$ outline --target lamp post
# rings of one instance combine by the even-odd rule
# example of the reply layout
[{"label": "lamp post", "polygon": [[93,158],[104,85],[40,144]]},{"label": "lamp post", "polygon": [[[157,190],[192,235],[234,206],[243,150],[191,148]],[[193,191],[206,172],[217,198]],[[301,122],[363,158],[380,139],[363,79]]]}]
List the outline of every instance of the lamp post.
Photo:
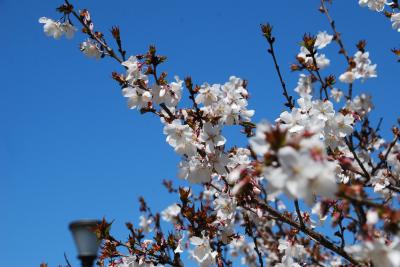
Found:
[{"label": "lamp post", "polygon": [[97,258],[97,253],[100,243],[97,238],[93,230],[96,225],[102,222],[98,220],[77,220],[79,221],[74,221],[70,223],[69,228],[71,230],[78,252],[78,257],[81,261],[82,267],[92,267],[96,258]]}]

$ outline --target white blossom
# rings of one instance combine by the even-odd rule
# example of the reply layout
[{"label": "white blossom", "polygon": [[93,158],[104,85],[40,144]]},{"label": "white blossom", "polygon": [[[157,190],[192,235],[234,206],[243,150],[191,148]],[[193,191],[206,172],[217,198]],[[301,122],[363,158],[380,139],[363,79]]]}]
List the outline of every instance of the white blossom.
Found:
[{"label": "white blossom", "polygon": [[356,78],[354,72],[350,71],[347,71],[339,76],[339,80],[344,83],[348,83],[347,84],[353,83]]},{"label": "white blossom", "polygon": [[92,40],[88,39],[82,43],[80,47],[81,51],[88,57],[91,58],[100,59],[100,58],[102,55],[102,53],[97,45]]},{"label": "white blossom", "polygon": [[153,92],[153,98],[155,102],[159,104],[162,103],[169,107],[173,107],[177,106],[182,97],[182,85],[183,81],[179,79],[176,75],[175,80],[177,81],[166,85],[160,85],[154,84],[152,88]]},{"label": "white blossom", "polygon": [[[319,69],[323,69],[329,66],[330,62],[330,60],[323,54],[316,53],[314,57],[317,64],[317,66]],[[300,53],[296,56],[303,59],[305,63],[309,65],[314,64],[313,59],[310,55],[309,57],[310,51],[309,53],[308,49],[303,46],[301,46],[300,51]]]},{"label": "white blossom", "polygon": [[368,210],[366,215],[367,223],[367,224],[371,225],[375,225],[379,220],[379,216],[377,211],[370,209],[372,210]]},{"label": "white blossom", "polygon": [[67,39],[71,39],[73,38],[75,33],[77,30],[73,25],[68,22],[67,22],[60,24],[61,29],[65,35]]},{"label": "white blossom", "polygon": [[145,216],[141,215],[139,218],[140,221],[139,224],[140,227],[143,228],[144,232],[148,233],[152,231],[151,224],[153,223],[153,219],[151,218],[146,218]]},{"label": "white blossom", "polygon": [[184,251],[184,245],[183,240],[184,242],[184,236],[182,236],[179,240],[177,246],[174,251],[174,253],[183,253]]},{"label": "white blossom", "polygon": [[221,130],[219,126],[217,125],[212,125],[211,123],[207,122],[208,123],[204,123],[203,128],[199,137],[199,141],[205,143],[206,151],[208,153],[212,153],[214,152],[216,147],[223,146],[226,142],[226,138],[221,135],[220,134]]},{"label": "white blossom", "polygon": [[140,109],[148,106],[148,105],[151,100],[151,93],[148,91],[141,89],[138,87],[126,87],[122,89],[122,93],[124,97],[128,98],[128,107],[131,109],[136,109],[134,108]]},{"label": "white blossom", "polygon": [[286,255],[282,257],[282,262],[275,265],[273,266],[276,267],[301,267],[301,265],[295,262],[293,258],[289,256],[286,256]]},{"label": "white blossom", "polygon": [[370,9],[375,11],[379,12],[383,11],[384,8],[387,3],[387,1],[385,0],[359,0],[359,5],[363,7],[366,6]]},{"label": "white blossom", "polygon": [[174,222],[176,218],[180,213],[181,212],[181,208],[180,206],[176,204],[169,205],[166,209],[161,212],[161,216],[164,221],[170,222]]},{"label": "white blossom", "polygon": [[249,157],[250,155],[250,150],[246,148],[236,148],[235,150],[230,153],[229,154],[229,162],[227,166],[231,171],[233,169],[240,165],[247,165],[251,162]]},{"label": "white blossom", "polygon": [[398,31],[399,33],[400,31],[400,13],[396,13],[391,15],[391,20],[393,29]]},{"label": "white blossom", "polygon": [[334,99],[336,103],[340,102],[342,97],[343,97],[343,92],[339,89],[335,88],[334,87],[331,91],[330,97]]},{"label": "white blossom", "polygon": [[58,39],[62,36],[63,32],[60,26],[60,22],[57,22],[49,18],[43,17],[41,17],[38,22],[44,24],[43,28],[46,35],[49,36],[53,37],[54,39]]},{"label": "white blossom", "polygon": [[315,46],[317,49],[321,49],[325,47],[329,44],[330,44],[333,38],[333,35],[328,35],[326,31],[321,32],[321,30],[317,35],[316,37]]},{"label": "white blossom", "polygon": [[287,256],[298,258],[302,258],[306,255],[306,251],[303,245],[299,244],[294,241],[290,241],[286,239],[280,239],[279,242],[278,250],[281,252],[282,252]]},{"label": "white blossom", "polygon": [[[400,179],[400,144],[398,143],[396,143],[392,148],[389,153],[387,159],[388,165],[389,165],[391,169],[391,173],[396,180]],[[386,153],[387,153],[387,149],[383,152]]]},{"label": "white blossom", "polygon": [[303,112],[299,109],[298,108],[294,108],[290,111],[292,112],[285,111],[280,114],[279,121],[284,124],[281,124],[281,125],[283,129],[287,129],[292,133],[297,133],[303,131],[305,127],[305,125],[309,119],[309,117]]},{"label": "white blossom", "polygon": [[249,139],[250,146],[251,148],[257,155],[262,156],[268,151],[270,146],[267,142],[266,137],[266,132],[267,132],[271,130],[271,126],[268,122],[264,121],[262,122],[257,124],[255,135]]},{"label": "white blossom", "polygon": [[166,141],[172,146],[177,153],[181,154],[190,155],[194,155],[196,151],[196,147],[194,141],[193,131],[188,124],[184,124],[183,126],[181,120],[176,119],[170,123],[165,125],[164,130],[164,134],[167,135]]},{"label": "white blossom", "polygon": [[354,119],[352,115],[350,114],[344,115],[341,113],[337,113],[332,119],[327,121],[327,126],[325,129],[326,132],[332,135],[337,136],[341,138],[345,137],[353,132],[353,128],[352,124],[354,123]]},{"label": "white blossom", "polygon": [[220,85],[216,84],[211,86],[207,84],[203,84],[205,85],[202,85],[195,99],[195,102],[198,104],[203,104],[204,106],[208,106],[214,103],[218,100],[218,93]]},{"label": "white blossom", "polygon": [[304,74],[300,74],[299,81],[298,79],[297,87],[293,90],[296,92],[302,97],[306,96],[311,94],[313,89],[312,86],[312,80],[311,76],[308,76]]},{"label": "white blossom", "polygon": [[[109,265],[109,267],[155,267],[154,264],[145,262],[142,258],[139,258],[135,255],[131,256],[122,257],[118,262],[116,261]],[[157,267],[161,267],[161,265],[157,265]]]},{"label": "white blossom", "polygon": [[326,121],[331,119],[334,117],[335,113],[332,102],[331,102],[327,100],[325,101],[318,100],[314,102],[313,103],[313,108],[311,109],[309,114],[312,116],[314,116],[321,120]]},{"label": "white blossom", "polygon": [[250,121],[252,116],[254,115],[254,110],[247,110],[248,100],[247,102],[248,93],[244,86],[244,81],[232,75],[224,85],[216,84],[210,85],[206,83],[202,85],[195,99],[195,103],[204,105],[200,108],[206,117],[218,118],[220,123],[228,125],[232,125],[237,124],[241,121]]},{"label": "white blossom", "polygon": [[213,152],[215,153],[211,153],[207,155],[206,159],[208,160],[208,164],[215,173],[221,175],[226,175],[227,173],[226,166],[227,166],[229,162],[229,158],[227,154],[222,151],[218,150],[217,150]]},{"label": "white blossom", "polygon": [[389,192],[387,188],[390,184],[390,180],[388,178],[385,174],[383,170],[378,170],[375,174],[375,175],[371,177],[370,182],[372,185],[374,189],[374,192],[379,193],[383,195],[387,195]]},{"label": "white blossom", "polygon": [[189,158],[184,160],[179,163],[179,168],[178,177],[182,179],[188,180],[189,182],[197,184],[210,182],[209,181],[211,180],[212,170],[211,171],[212,166],[210,166],[208,162],[201,158],[197,156],[193,156]]},{"label": "white blossom", "polygon": [[284,147],[278,151],[278,157],[281,167],[277,168],[267,168],[265,174],[266,179],[268,180],[271,186],[270,190],[281,190],[291,197],[294,198],[304,199],[310,206],[313,201],[313,193],[329,198],[335,197],[334,196],[337,186],[335,178],[335,164],[327,161],[318,162],[312,159],[310,155],[307,151],[298,152],[293,147]]},{"label": "white blossom", "polygon": [[212,250],[210,246],[209,239],[205,236],[201,237],[193,236],[190,239],[190,244],[194,246],[194,250],[190,251],[191,257],[194,258],[201,267],[207,267],[211,266],[215,264],[215,259],[217,255],[217,252]]},{"label": "white blossom", "polygon": [[374,266],[385,267],[396,267],[400,266],[400,243],[398,237],[390,243],[386,245],[384,238],[373,240],[369,240],[361,241],[361,243],[345,248],[346,251],[358,260],[371,260]]},{"label": "white blossom", "polygon": [[236,207],[236,203],[235,199],[230,196],[226,194],[220,194],[214,201],[214,208],[217,212],[217,215],[218,219],[225,221],[226,220],[230,220],[234,219]]},{"label": "white blossom", "polygon": [[146,81],[147,81],[147,76],[143,75],[141,71],[141,64],[138,60],[136,56],[130,56],[127,60],[121,63],[121,65],[125,67],[127,69],[126,72],[126,80],[129,81],[132,86],[134,86],[135,81],[139,79]]},{"label": "white blossom", "polygon": [[346,104],[346,108],[355,112],[360,116],[362,117],[368,114],[374,107],[371,96],[364,94],[362,94],[357,96],[351,101],[349,100]]},{"label": "white blossom", "polygon": [[364,80],[368,78],[372,78],[377,77],[376,70],[376,64],[372,65],[370,60],[369,57],[369,52],[365,52],[357,51],[355,55],[354,56],[354,60],[356,64],[356,67],[351,70],[355,73],[355,78],[358,79],[362,78],[362,80]]},{"label": "white blossom", "polygon": [[69,39],[73,38],[74,35],[77,30],[73,25],[68,22],[60,23],[59,21],[55,21],[49,18],[44,17],[40,17],[42,18],[39,18],[39,23],[44,24],[43,29],[46,35],[55,38],[53,39],[58,39],[63,35],[64,35]]},{"label": "white blossom", "polygon": [[327,218],[328,218],[328,214],[323,215],[322,207],[321,202],[317,202],[313,207],[311,211],[312,214],[316,214],[318,217],[318,225],[323,225]]}]

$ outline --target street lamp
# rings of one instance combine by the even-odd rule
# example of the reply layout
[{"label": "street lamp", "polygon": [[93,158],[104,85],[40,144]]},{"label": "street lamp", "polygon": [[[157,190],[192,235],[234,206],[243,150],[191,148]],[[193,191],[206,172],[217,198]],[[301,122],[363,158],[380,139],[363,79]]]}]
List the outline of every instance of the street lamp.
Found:
[{"label": "street lamp", "polygon": [[81,261],[83,267],[92,267],[95,260],[97,256],[97,253],[100,243],[98,240],[96,235],[93,230],[95,226],[102,222],[98,220],[77,220],[79,221],[74,221],[70,223],[69,228],[71,230],[78,252],[78,257]]}]

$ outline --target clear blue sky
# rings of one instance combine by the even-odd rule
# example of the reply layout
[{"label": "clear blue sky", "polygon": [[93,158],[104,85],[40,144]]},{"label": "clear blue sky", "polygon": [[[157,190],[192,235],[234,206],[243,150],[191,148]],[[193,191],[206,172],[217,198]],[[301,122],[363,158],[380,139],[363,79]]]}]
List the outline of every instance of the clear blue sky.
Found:
[{"label": "clear blue sky", "polygon": [[[64,263],[63,252],[67,253],[76,267],[76,252],[67,226],[70,221],[79,218],[114,218],[116,236],[125,237],[124,224],[127,220],[138,224],[138,197],[143,194],[155,211],[164,209],[175,198],[166,193],[161,184],[161,179],[176,179],[176,165],[179,159],[165,142],[160,121],[151,115],[143,116],[127,108],[118,86],[110,77],[111,70],[122,70],[110,59],[98,61],[86,59],[78,50],[81,34],[71,41],[63,39],[58,41],[45,37],[37,20],[42,16],[58,18],[55,8],[61,1],[0,0],[0,49],[1,53],[0,76],[0,234],[1,266],[13,267],[38,266],[42,260],[53,266]],[[317,11],[318,1],[269,1],[195,1],[140,1],[136,0],[94,1],[73,1],[77,7],[90,9],[97,28],[106,32],[113,25],[120,25],[125,47],[131,55],[144,52],[149,44],[155,44],[161,54],[168,55],[169,61],[163,67],[171,75],[192,76],[195,82],[223,83],[232,74],[249,80],[250,107],[256,109],[255,122],[262,118],[275,119],[283,109],[280,88],[269,57],[266,52],[266,44],[259,32],[259,24],[268,21],[274,25],[277,38],[276,48],[289,88],[295,88],[298,74],[291,74],[287,68],[298,51],[298,43],[305,32],[315,33],[329,27],[324,17]],[[383,128],[388,129],[399,115],[399,101],[398,76],[400,67],[388,49],[399,45],[399,34],[392,30],[388,20],[381,15],[359,7],[357,1],[337,0],[332,11],[347,46],[354,52],[354,43],[360,39],[367,39],[372,61],[378,64],[378,78],[355,86],[356,93],[364,89],[373,95],[377,107],[374,117],[384,116]],[[333,44],[324,51],[333,62],[329,70],[341,72],[345,67],[343,59],[336,60],[337,47]],[[226,134],[234,141],[244,142],[235,129]]]}]

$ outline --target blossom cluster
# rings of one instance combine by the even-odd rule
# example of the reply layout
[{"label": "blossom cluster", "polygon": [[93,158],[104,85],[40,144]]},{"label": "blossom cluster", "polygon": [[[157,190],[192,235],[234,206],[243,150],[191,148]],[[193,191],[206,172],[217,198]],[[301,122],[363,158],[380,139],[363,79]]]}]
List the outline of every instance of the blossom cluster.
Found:
[{"label": "blossom cluster", "polygon": [[384,11],[386,6],[390,7],[393,11],[391,12],[387,11],[387,15],[390,19],[391,20],[393,29],[399,31],[400,33],[400,12],[396,12],[393,10],[399,10],[399,5],[397,1],[390,2],[386,0],[359,0],[359,5],[363,7],[367,7],[371,10],[378,12],[380,12]]},{"label": "blossom cluster", "polygon": [[64,22],[62,23],[58,21],[55,21],[49,18],[45,17],[41,17],[38,22],[44,24],[43,28],[46,35],[53,37],[54,39],[58,39],[65,35],[68,39],[72,39],[77,29],[69,22]]},{"label": "blossom cluster", "polygon": [[[42,17],[39,22],[44,24],[44,33],[57,39],[64,35],[71,38],[76,30],[69,20],[71,13],[77,18],[87,38],[81,45],[81,50],[86,56],[99,59],[106,56],[116,59],[124,72],[111,74],[118,83],[130,109],[137,109],[141,114],[150,113],[160,118],[167,142],[180,157],[177,176],[184,180],[185,186],[176,188],[170,180],[163,182],[168,191],[179,196],[179,201],[170,205],[160,213],[153,213],[144,200],[140,198],[140,216],[137,228],[127,222],[130,235],[126,242],[117,241],[109,232],[110,225],[104,219],[95,232],[103,240],[100,264],[116,267],[151,266],[183,266],[182,255],[187,255],[200,266],[231,266],[238,261],[247,266],[343,266],[347,264],[391,267],[400,265],[400,248],[397,236],[400,230],[400,213],[396,207],[396,198],[400,190],[400,130],[394,126],[392,141],[386,141],[380,135],[379,128],[371,125],[369,115],[373,108],[371,97],[363,93],[352,95],[357,81],[377,77],[377,65],[372,63],[364,41],[360,41],[352,57],[344,49],[340,37],[332,23],[332,34],[322,30],[315,35],[305,34],[291,70],[299,73],[297,85],[292,89],[297,95],[295,100],[288,92],[274,53],[275,38],[270,24],[262,25],[262,30],[280,78],[287,109],[271,122],[263,121],[255,125],[251,120],[255,111],[248,108],[249,94],[245,80],[232,76],[223,84],[203,83],[195,86],[190,76],[182,80],[177,76],[169,82],[167,73],[158,71],[167,58],[158,54],[153,45],[146,53],[126,57],[118,28],[113,28],[112,34],[118,46],[119,55],[108,45],[103,34],[94,30],[94,25],[87,10],[77,12],[67,1],[60,9],[66,19],[63,23]],[[337,86],[335,75],[328,73],[331,60],[322,50],[333,42],[337,42],[346,60],[345,72],[337,75],[340,82]],[[239,125],[248,140],[248,147],[229,146],[223,134],[224,127]],[[380,0],[360,0],[359,4],[381,12],[386,5],[397,8],[396,4]],[[161,229],[165,222],[174,225],[168,234]],[[328,238],[323,234],[328,226],[335,233]],[[395,21],[397,14],[391,14],[394,28],[398,29],[399,23]],[[320,10],[329,16],[323,0]],[[187,107],[182,99],[187,95],[190,103]],[[355,242],[350,244],[348,236],[354,237]],[[127,256],[118,249],[129,251]]]}]

